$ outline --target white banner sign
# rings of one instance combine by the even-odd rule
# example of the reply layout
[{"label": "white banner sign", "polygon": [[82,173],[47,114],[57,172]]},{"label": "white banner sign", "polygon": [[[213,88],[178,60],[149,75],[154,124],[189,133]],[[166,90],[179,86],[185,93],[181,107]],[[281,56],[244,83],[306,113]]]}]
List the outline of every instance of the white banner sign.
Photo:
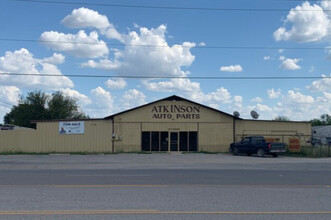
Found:
[{"label": "white banner sign", "polygon": [[59,133],[62,134],[84,134],[84,121],[68,121],[64,122],[59,122]]}]

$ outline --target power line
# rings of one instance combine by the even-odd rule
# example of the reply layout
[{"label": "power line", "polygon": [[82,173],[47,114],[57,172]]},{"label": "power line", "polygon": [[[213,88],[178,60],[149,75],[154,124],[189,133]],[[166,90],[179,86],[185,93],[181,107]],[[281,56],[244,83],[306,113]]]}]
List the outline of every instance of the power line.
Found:
[{"label": "power line", "polygon": [[324,50],[327,48],[323,47],[284,47],[262,46],[210,46],[201,46],[197,45],[194,47],[182,45],[171,45],[173,46],[165,45],[157,45],[143,44],[145,45],[127,44],[113,43],[105,42],[104,43],[98,42],[81,42],[59,41],[50,41],[42,40],[22,39],[0,38],[0,41],[22,42],[31,42],[36,43],[34,42],[45,43],[70,44],[96,45],[122,46],[123,47],[157,47],[161,48],[168,47],[185,47],[194,49],[198,48],[199,49],[234,49],[267,50],[277,50],[281,49],[290,50]]},{"label": "power line", "polygon": [[6,105],[6,106],[10,107],[14,106],[11,104],[6,102],[0,101],[0,104]]},{"label": "power line", "polygon": [[[76,2],[72,2],[66,1],[68,2],[58,1],[51,1],[31,0],[13,0],[16,1],[23,2],[36,3],[55,4],[76,5],[96,6],[111,7],[131,8],[150,9],[156,9],[177,10],[189,10],[210,11],[244,11],[253,12],[251,11],[260,12],[284,12],[284,11],[288,12],[289,10],[290,9],[286,9],[264,8],[221,8],[193,7],[189,7],[167,6],[161,6],[143,5],[139,5],[117,4],[96,3]],[[331,11],[327,9],[323,10],[310,10],[302,9],[296,11],[314,11],[318,12],[327,11]]]},{"label": "power line", "polygon": [[62,77],[85,78],[114,78],[137,79],[192,79],[213,80],[217,80],[215,79],[224,80],[289,80],[300,79],[304,80],[311,79],[331,79],[331,76],[295,76],[291,77],[285,76],[261,76],[241,77],[243,76],[235,77],[212,76],[144,76],[126,75],[122,76],[114,75],[102,75],[80,74],[68,74],[64,75],[54,74],[40,74],[20,73],[16,73],[2,72],[0,75],[15,76],[30,76],[53,77]]}]

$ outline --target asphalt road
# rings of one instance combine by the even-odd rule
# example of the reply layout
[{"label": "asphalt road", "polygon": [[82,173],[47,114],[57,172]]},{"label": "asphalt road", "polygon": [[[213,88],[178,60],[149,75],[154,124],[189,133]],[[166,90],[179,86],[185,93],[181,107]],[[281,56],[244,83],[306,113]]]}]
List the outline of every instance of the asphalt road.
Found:
[{"label": "asphalt road", "polygon": [[0,156],[0,219],[129,219],[161,219],[223,219],[227,220],[256,219],[322,219],[331,220],[331,159],[289,158],[285,157],[275,158],[262,158],[241,156],[237,157],[231,155],[183,154],[154,154],[150,155],[128,154],[113,155],[74,156],[64,155],[38,156]]}]

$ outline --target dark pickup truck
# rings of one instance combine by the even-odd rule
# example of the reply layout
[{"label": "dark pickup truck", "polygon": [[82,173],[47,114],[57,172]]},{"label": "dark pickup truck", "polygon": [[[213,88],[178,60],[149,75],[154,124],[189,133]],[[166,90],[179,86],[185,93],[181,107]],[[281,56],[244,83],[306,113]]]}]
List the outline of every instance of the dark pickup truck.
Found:
[{"label": "dark pickup truck", "polygon": [[283,143],[276,143],[266,142],[264,137],[262,136],[248,136],[244,138],[243,138],[241,142],[231,144],[229,150],[232,154],[237,155],[240,153],[244,153],[248,155],[255,154],[257,154],[257,156],[262,157],[267,154],[269,154],[273,156],[273,157],[277,157],[280,153],[282,153],[286,152],[285,144]]}]

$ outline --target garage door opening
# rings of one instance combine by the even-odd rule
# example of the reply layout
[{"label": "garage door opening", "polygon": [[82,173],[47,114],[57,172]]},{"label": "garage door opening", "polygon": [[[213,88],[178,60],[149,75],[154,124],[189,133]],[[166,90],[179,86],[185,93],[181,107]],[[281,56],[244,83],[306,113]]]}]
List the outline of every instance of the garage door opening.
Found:
[{"label": "garage door opening", "polygon": [[154,132],[146,131],[142,133],[141,151],[161,152],[164,151],[182,152],[186,152],[190,151],[193,152],[198,150],[198,142],[197,138],[198,138],[197,132],[190,132],[186,131],[176,132]]}]

